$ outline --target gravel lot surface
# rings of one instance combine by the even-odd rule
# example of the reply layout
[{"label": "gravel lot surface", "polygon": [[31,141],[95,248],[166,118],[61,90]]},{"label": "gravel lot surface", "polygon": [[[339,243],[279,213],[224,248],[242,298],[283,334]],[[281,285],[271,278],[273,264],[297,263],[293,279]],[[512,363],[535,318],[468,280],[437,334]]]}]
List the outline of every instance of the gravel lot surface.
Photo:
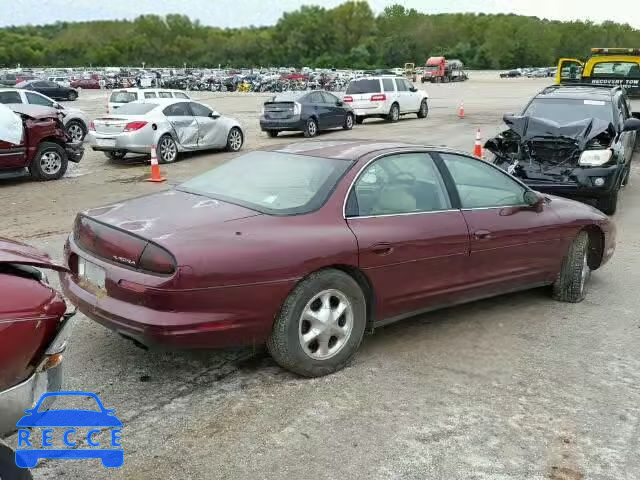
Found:
[{"label": "gravel lot surface", "polygon": [[[556,479],[640,479],[640,340],[640,320],[634,291],[640,280],[640,172],[636,166],[622,196],[617,216],[619,246],[612,262],[592,276],[588,298],[578,305],[552,302],[547,288],[513,294],[420,316],[380,329],[366,338],[355,360],[347,369],[323,379],[301,379],[277,367],[263,351],[239,350],[180,352],[146,352],[81,315],[65,358],[65,388],[96,392],[123,422],[124,467],[116,470],[103,468],[98,460],[44,460],[32,471],[35,479],[282,479]],[[144,157],[111,164],[101,153],[87,151],[85,158],[60,181],[45,183],[26,181],[0,182],[0,204],[4,207],[0,235],[27,241],[60,258],[64,238],[79,210],[170,187],[143,182],[150,172]],[[494,74],[473,76],[467,83],[423,86],[430,94],[430,114],[425,121],[409,115],[394,125],[372,119],[348,132],[341,130],[320,135],[325,139],[362,138],[444,145],[472,151],[477,127],[485,139],[499,131],[504,112],[518,112],[533,93],[550,83],[550,79],[498,79]],[[243,122],[248,132],[244,151],[302,140],[302,134],[286,134],[272,140],[258,130],[258,115],[266,95],[195,93],[194,97]],[[227,153],[203,153],[162,168],[172,184],[185,180],[232,156]],[[104,113],[106,92],[85,91],[73,105],[86,110],[92,118]],[[457,107],[464,100],[466,119],[457,119]],[[15,435],[7,443],[16,447]]]}]

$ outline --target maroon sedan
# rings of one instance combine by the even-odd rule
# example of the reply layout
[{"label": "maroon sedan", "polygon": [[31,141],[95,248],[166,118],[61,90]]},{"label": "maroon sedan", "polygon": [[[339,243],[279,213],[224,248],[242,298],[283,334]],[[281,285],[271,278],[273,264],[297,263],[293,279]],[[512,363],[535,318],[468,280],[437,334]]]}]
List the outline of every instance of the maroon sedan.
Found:
[{"label": "maroon sedan", "polygon": [[212,347],[265,343],[277,363],[302,375],[317,376],[340,370],[356,352],[366,330],[436,308],[543,285],[551,285],[555,299],[572,302],[583,300],[589,274],[609,260],[614,251],[615,229],[610,220],[596,209],[568,200],[539,194],[492,165],[459,152],[441,148],[365,141],[307,142],[239,156],[171,190],[87,211],[78,216],[65,253],[71,273],[61,275],[64,292],[87,316],[137,342],[185,347]]},{"label": "maroon sedan", "polygon": [[22,417],[25,409],[33,408],[41,394],[49,390],[60,390],[62,378],[62,357],[71,328],[71,314],[66,314],[66,305],[60,295],[48,285],[46,277],[40,269],[64,271],[65,267],[55,264],[49,257],[26,245],[0,238],[0,431],[0,436],[15,429],[16,421]]}]

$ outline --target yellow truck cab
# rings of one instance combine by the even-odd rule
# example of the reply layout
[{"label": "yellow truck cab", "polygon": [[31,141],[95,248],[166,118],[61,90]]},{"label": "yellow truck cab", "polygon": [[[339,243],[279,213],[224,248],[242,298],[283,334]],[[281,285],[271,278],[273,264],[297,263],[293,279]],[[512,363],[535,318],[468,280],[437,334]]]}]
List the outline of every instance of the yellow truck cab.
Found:
[{"label": "yellow truck cab", "polygon": [[590,57],[584,62],[577,59],[563,58],[559,59],[555,80],[555,84],[570,84],[575,83],[601,85],[621,86],[627,91],[627,95],[633,97],[640,97],[640,48],[592,48]]}]

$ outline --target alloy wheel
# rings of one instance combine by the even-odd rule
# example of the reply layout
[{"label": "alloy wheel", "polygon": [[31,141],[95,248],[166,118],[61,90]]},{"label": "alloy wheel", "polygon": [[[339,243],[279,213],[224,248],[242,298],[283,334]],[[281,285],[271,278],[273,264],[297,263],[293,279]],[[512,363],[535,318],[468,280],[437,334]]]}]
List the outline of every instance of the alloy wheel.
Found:
[{"label": "alloy wheel", "polygon": [[62,159],[59,153],[54,151],[50,151],[43,154],[40,159],[40,166],[42,171],[48,175],[54,175],[59,172],[62,166]]},{"label": "alloy wheel", "polygon": [[394,122],[398,120],[399,118],[399,109],[396,104],[392,108],[392,119]]},{"label": "alloy wheel", "polygon": [[584,292],[586,285],[586,283],[590,276],[591,271],[588,262],[588,249],[585,249],[582,265],[580,284],[580,293]]},{"label": "alloy wheel", "polygon": [[351,115],[347,115],[346,123],[347,129],[351,129],[353,126],[353,116]]},{"label": "alloy wheel", "polygon": [[162,160],[167,163],[170,163],[174,161],[177,154],[177,147],[175,143],[172,139],[168,138],[164,138],[160,145],[160,152]]},{"label": "alloy wheel", "polygon": [[84,134],[84,132],[81,126],[76,123],[72,123],[74,124],[69,125],[67,129],[68,134],[74,142],[78,142],[83,140]]},{"label": "alloy wheel", "polygon": [[315,136],[315,135],[317,131],[317,127],[315,121],[311,120],[308,123],[308,131],[310,136]]},{"label": "alloy wheel", "polygon": [[314,296],[307,304],[303,310],[299,323],[299,342],[306,355],[315,360],[326,360],[336,355],[346,344],[350,337],[354,322],[354,314],[353,307],[349,299],[341,291],[330,289],[321,292]]},{"label": "alloy wheel", "polygon": [[230,150],[233,151],[237,151],[241,148],[242,144],[242,135],[240,131],[236,128],[233,128],[229,134],[229,142]]}]

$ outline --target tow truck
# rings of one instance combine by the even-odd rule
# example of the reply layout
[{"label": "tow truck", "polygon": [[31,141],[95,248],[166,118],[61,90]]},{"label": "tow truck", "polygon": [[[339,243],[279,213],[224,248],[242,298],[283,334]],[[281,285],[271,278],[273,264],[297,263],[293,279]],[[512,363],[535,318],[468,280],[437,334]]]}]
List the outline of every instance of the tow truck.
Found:
[{"label": "tow truck", "polygon": [[559,59],[555,82],[557,84],[584,84],[621,86],[625,89],[629,97],[640,97],[640,48],[592,48],[590,55],[585,62],[572,58],[563,58]]}]

